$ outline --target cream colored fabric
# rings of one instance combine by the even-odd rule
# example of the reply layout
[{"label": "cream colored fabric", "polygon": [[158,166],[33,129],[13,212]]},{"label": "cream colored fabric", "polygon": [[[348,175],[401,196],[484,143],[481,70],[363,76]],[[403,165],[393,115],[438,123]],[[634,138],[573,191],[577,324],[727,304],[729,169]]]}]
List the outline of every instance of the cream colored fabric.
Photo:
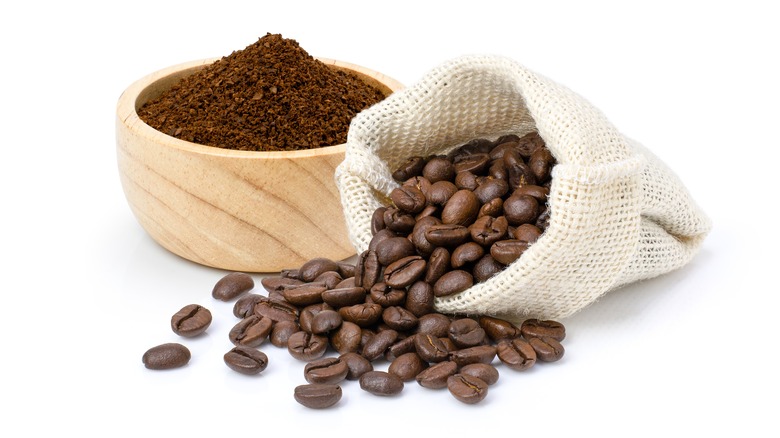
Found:
[{"label": "cream colored fabric", "polygon": [[466,56],[446,62],[426,74],[420,81],[355,116],[348,135],[345,161],[336,170],[336,178],[345,212],[350,239],[358,252],[365,251],[371,238],[370,217],[377,207],[389,204],[388,195],[397,185],[390,173],[409,156],[444,153],[478,136],[493,139],[505,134],[523,135],[537,130],[557,160],[549,197],[550,225],[541,238],[500,274],[457,295],[436,299],[436,310],[449,313],[498,315],[515,321],[529,317],[561,319],[583,309],[605,293],[628,283],[657,276],[683,266],[695,255],[711,224],[675,175],[648,150],[620,133],[596,108],[568,89],[506,58],[491,56]]}]

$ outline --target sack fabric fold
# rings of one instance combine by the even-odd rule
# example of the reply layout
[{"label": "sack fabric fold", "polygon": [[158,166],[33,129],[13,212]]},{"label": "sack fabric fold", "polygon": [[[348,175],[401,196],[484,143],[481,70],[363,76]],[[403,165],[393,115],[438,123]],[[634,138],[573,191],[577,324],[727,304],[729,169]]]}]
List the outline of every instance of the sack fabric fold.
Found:
[{"label": "sack fabric fold", "polygon": [[524,135],[536,130],[556,159],[548,201],[551,222],[541,237],[501,273],[458,294],[437,298],[435,306],[439,312],[472,315],[488,314],[512,320],[530,318],[561,319],[578,312],[608,292],[626,284],[664,274],[690,262],[712,226],[676,175],[645,147],[620,133],[599,110],[570,90],[505,57],[483,55],[460,57],[442,64],[425,74],[419,81],[358,114],[350,125],[344,161],[338,166],[335,177],[340,193],[350,239],[359,254],[367,248],[371,238],[371,216],[376,208],[390,204],[389,193],[399,185],[390,174],[409,156],[443,154],[475,138],[495,139],[506,134]]}]

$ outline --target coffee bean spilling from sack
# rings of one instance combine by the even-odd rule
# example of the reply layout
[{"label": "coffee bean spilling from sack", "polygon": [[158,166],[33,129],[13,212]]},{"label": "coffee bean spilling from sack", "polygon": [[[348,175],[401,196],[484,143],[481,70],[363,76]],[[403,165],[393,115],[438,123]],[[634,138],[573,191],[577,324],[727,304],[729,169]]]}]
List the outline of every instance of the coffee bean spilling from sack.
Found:
[{"label": "coffee bean spilling from sack", "polygon": [[[434,310],[434,297],[457,293],[496,274],[516,259],[542,235],[549,219],[546,202],[554,159],[535,132],[521,138],[510,134],[493,142],[477,138],[446,155],[408,158],[392,175],[402,185],[391,193],[392,206],[378,208],[372,216],[372,240],[355,265],[319,258],[261,281],[267,295],[248,293],[241,295],[233,306],[233,315],[241,320],[231,329],[228,337],[236,347],[225,355],[226,365],[244,374],[259,373],[267,367],[267,356],[255,353],[266,340],[307,364],[303,373],[307,383],[294,388],[295,400],[311,409],[334,406],[342,396],[341,381],[357,380],[362,389],[378,396],[392,396],[402,392],[405,382],[416,381],[420,386],[433,389],[447,388],[454,398],[466,404],[480,403],[499,376],[494,360],[512,370],[523,371],[540,362],[558,361],[564,354],[565,327],[557,321],[527,319],[519,326],[505,320],[488,316],[471,317],[440,314]],[[234,274],[223,277],[217,285],[229,288]],[[374,365],[384,360],[389,363],[387,371],[375,370]]]}]

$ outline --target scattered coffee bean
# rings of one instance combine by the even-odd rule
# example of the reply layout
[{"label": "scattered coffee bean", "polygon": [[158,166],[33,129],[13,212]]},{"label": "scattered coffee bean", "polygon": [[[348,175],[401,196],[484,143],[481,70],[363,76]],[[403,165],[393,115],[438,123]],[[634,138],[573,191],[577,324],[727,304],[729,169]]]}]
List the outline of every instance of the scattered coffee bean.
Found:
[{"label": "scattered coffee bean", "polygon": [[454,375],[458,372],[458,366],[455,362],[449,361],[445,361],[434,364],[422,371],[416,376],[416,380],[420,386],[431,389],[439,389],[447,387],[447,382],[448,378]]},{"label": "scattered coffee bean", "polygon": [[554,338],[545,336],[546,337],[534,337],[529,339],[529,343],[536,353],[538,359],[545,362],[552,362],[560,360],[564,354],[564,349],[560,342]]},{"label": "scattered coffee bean", "polygon": [[447,378],[447,387],[450,393],[458,400],[467,404],[474,404],[480,402],[487,396],[488,390],[488,384],[479,378],[473,376],[461,374],[456,374]]},{"label": "scattered coffee bean", "polygon": [[523,336],[527,339],[535,337],[550,337],[555,339],[560,342],[564,340],[565,336],[565,327],[559,322],[550,320],[528,319],[521,324],[520,330]]},{"label": "scattered coffee bean", "polygon": [[294,397],[297,402],[306,407],[313,409],[323,409],[328,408],[338,403],[342,397],[342,390],[340,386],[333,384],[306,384],[298,386],[294,389]]},{"label": "scattered coffee bean", "polygon": [[349,352],[339,356],[339,359],[347,365],[348,371],[346,378],[348,380],[357,380],[364,374],[369,371],[373,371],[373,367],[372,363],[362,356],[354,352]]},{"label": "scattered coffee bean", "polygon": [[372,370],[365,373],[359,378],[359,382],[361,389],[378,396],[393,396],[399,394],[404,389],[404,383],[402,379],[395,375],[385,371]]},{"label": "scattered coffee bean", "polygon": [[171,327],[175,334],[185,337],[193,337],[205,332],[212,322],[212,315],[210,311],[204,307],[196,304],[191,304],[184,307],[173,315],[171,319]]},{"label": "scattered coffee bean", "polygon": [[229,368],[242,374],[253,375],[258,374],[265,370],[268,364],[268,358],[266,354],[254,348],[242,346],[236,346],[224,355],[224,361]]},{"label": "scattered coffee bean", "polygon": [[499,378],[499,373],[496,367],[490,364],[480,363],[474,363],[463,366],[460,370],[460,374],[476,377],[480,379],[489,385],[495,384]]},{"label": "scattered coffee bean", "polygon": [[336,384],[346,379],[349,369],[347,363],[340,360],[339,358],[330,357],[328,358],[323,358],[312,361],[306,364],[304,368],[304,376],[307,382],[311,383]]},{"label": "scattered coffee bean", "polygon": [[142,360],[146,368],[154,370],[164,370],[182,367],[188,363],[191,358],[191,352],[184,346],[177,343],[166,343],[151,348],[144,353]]},{"label": "scattered coffee bean", "polygon": [[254,288],[254,280],[250,275],[242,272],[232,272],[221,278],[215,285],[212,291],[212,297],[218,300],[225,301],[229,301],[234,299],[246,292]]}]

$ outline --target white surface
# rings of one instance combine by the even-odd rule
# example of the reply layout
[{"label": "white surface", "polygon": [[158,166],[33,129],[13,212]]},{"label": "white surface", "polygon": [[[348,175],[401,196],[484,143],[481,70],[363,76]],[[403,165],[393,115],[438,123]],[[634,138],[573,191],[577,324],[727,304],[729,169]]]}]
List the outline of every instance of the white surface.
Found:
[{"label": "white surface", "polygon": [[[143,2],[89,4],[66,2],[5,7],[0,22],[3,151],[0,163],[4,311],[0,323],[4,359],[0,376],[0,436],[126,436],[271,434],[268,423],[284,434],[319,431],[326,436],[367,429],[377,436],[409,432],[412,426],[457,437],[469,431],[530,436],[605,436],[696,435],[778,436],[776,371],[777,247],[776,225],[778,86],[776,15],[755,1],[729,6],[702,3],[652,2],[638,9],[626,3],[478,2],[429,6],[422,2],[318,2],[310,8],[293,1],[284,6],[248,2],[235,11],[233,2]],[[398,399],[375,398],[347,381],[339,408],[312,412],[293,402],[292,389],[303,381],[302,366],[283,351],[267,345],[270,365],[260,377],[250,378],[231,372],[221,360],[230,345],[226,333],[233,324],[232,305],[211,300],[211,287],[225,273],[183,261],[155,244],[138,225],[125,202],[117,174],[114,137],[114,110],[119,95],[131,82],[152,71],[188,60],[224,55],[250,44],[268,31],[296,39],[311,53],[365,65],[409,84],[437,63],[465,53],[495,53],[508,56],[578,92],[600,108],[619,129],[646,145],[675,170],[714,222],[714,229],[697,258],[683,270],[617,291],[567,321],[566,357],[560,362],[519,374],[501,367],[501,378],[482,405],[469,406],[411,383]],[[209,307],[216,318],[206,337],[180,340],[168,329],[171,314],[192,301]],[[181,340],[194,354],[186,369],[152,373],[141,365],[141,354],[152,345]]]}]

